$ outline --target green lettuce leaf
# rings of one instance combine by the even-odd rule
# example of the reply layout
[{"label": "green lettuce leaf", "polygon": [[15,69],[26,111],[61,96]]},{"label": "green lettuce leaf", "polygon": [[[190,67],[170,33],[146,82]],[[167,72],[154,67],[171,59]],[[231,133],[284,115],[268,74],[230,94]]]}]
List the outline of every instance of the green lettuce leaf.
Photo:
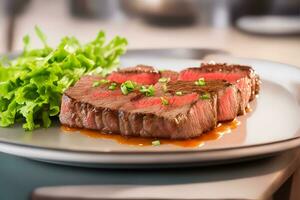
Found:
[{"label": "green lettuce leaf", "polygon": [[0,127],[6,127],[11,126],[18,122],[23,122],[23,128],[30,131],[39,127],[50,127],[53,117],[57,117],[60,111],[60,105],[63,92],[77,81],[82,76],[88,74],[98,74],[105,75],[115,69],[119,64],[119,57],[126,52],[127,39],[117,36],[107,43],[104,31],[99,32],[95,39],[88,43],[82,44],[74,37],[64,37],[55,49],[48,45],[46,36],[39,27],[35,27],[36,34],[45,47],[38,49],[30,49],[30,38],[27,34],[23,39],[24,47],[23,53],[18,57],[10,61],[0,62]]}]

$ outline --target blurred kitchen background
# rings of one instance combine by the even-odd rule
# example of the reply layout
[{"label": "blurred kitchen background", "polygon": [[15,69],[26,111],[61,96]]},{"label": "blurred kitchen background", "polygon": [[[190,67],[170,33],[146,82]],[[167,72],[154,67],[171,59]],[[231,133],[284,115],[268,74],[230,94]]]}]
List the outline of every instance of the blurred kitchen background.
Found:
[{"label": "blurred kitchen background", "polygon": [[63,35],[74,35],[84,42],[94,38],[98,30],[105,30],[109,38],[115,35],[120,35],[128,38],[130,49],[145,48],[206,48],[226,51],[237,56],[266,59],[300,66],[300,0],[53,0],[49,1],[43,0],[0,0],[0,52],[20,51],[22,47],[22,38],[26,33],[32,36],[32,46],[37,47],[41,46],[40,42],[34,37],[34,26],[38,25],[47,34],[50,45],[56,45]]}]

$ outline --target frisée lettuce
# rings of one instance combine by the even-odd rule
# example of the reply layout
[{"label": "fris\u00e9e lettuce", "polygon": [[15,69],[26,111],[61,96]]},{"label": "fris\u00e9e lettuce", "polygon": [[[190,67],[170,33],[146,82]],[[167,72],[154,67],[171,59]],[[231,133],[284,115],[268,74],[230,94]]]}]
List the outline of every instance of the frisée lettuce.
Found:
[{"label": "fris\u00e9e lettuce", "polygon": [[0,127],[7,127],[19,122],[23,123],[23,128],[30,131],[41,126],[46,128],[51,125],[52,118],[58,116],[60,109],[61,98],[64,91],[78,80],[82,76],[88,74],[100,74],[105,75],[117,67],[119,63],[119,57],[126,52],[127,40],[118,36],[114,37],[111,41],[107,42],[104,31],[99,32],[96,38],[92,41],[82,45],[75,37],[64,37],[55,49],[51,47],[47,44],[47,39],[44,33],[37,27],[35,27],[36,34],[43,44],[43,48],[39,49],[31,49],[30,44],[30,37],[26,35],[23,39],[24,47],[23,53],[15,59],[9,60],[2,59],[0,63]]}]

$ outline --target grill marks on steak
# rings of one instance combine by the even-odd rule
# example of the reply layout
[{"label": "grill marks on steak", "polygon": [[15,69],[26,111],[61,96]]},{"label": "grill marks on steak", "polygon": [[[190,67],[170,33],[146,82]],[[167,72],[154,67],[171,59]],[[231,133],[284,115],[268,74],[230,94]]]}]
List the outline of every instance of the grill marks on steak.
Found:
[{"label": "grill marks on steak", "polygon": [[[72,87],[65,92],[62,99],[60,118],[61,123],[73,127],[93,129],[100,130],[107,133],[116,133],[128,136],[135,136],[178,139],[184,139],[198,136],[202,133],[210,130],[216,127],[218,121],[225,121],[233,119],[244,110],[248,102],[259,91],[259,78],[255,74],[251,68],[245,66],[223,65],[224,64],[213,65],[205,64],[200,68],[189,68],[179,73],[169,70],[158,72],[152,67],[141,65],[132,68],[128,68],[114,72],[106,78],[112,82],[116,82],[117,86],[115,90],[108,90],[108,87],[111,83],[102,84],[96,88],[92,86],[94,82],[104,78],[97,76],[87,76],[83,77]],[[148,85],[153,84],[155,88],[155,95],[150,97],[146,97],[138,91],[138,89],[126,95],[122,94],[120,88],[121,83],[130,80],[142,85]],[[203,77],[206,79],[206,86],[195,86],[194,81]],[[157,81],[162,77],[169,78],[169,83],[161,83]],[[168,101],[168,105],[162,105],[161,96]],[[209,94],[210,98],[205,100],[200,97],[205,94]],[[180,91],[180,95],[175,94]]]}]

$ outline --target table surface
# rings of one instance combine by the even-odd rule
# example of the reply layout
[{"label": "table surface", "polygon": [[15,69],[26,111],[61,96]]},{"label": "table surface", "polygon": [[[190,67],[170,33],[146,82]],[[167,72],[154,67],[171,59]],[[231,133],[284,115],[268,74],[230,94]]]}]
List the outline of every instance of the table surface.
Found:
[{"label": "table surface", "polygon": [[[169,169],[157,170],[122,170],[82,168],[76,167],[61,166],[39,162],[0,153],[0,158],[1,162],[0,169],[0,199],[22,199],[29,196],[33,190],[39,187],[60,186],[65,186],[59,190],[53,190],[53,188],[46,188],[37,190],[37,194],[43,194],[56,195],[63,194],[65,197],[70,195],[90,197],[94,196],[105,199],[110,198],[116,199],[120,198],[163,199],[262,199],[269,198],[280,186],[296,169],[299,163],[299,158],[300,150],[292,150],[273,157],[240,163],[217,166]],[[93,189],[86,187],[75,188],[75,190],[65,187],[69,185],[94,185]]]}]

